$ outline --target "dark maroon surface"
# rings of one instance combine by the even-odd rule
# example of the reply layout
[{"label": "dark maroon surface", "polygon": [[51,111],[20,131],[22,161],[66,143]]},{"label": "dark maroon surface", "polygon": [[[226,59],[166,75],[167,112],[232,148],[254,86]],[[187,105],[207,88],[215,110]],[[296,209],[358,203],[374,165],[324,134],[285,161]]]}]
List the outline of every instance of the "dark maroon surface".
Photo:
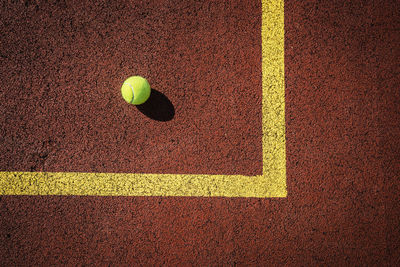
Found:
[{"label": "dark maroon surface", "polygon": [[[175,1],[135,1],[131,3],[116,1],[94,4],[77,2],[66,4],[59,3],[34,5],[3,4],[1,15],[1,51],[2,55],[0,112],[3,116],[1,123],[0,171],[69,171],[92,172],[235,174],[256,175],[262,172],[261,117],[261,3],[225,3],[221,1],[203,3]],[[175,108],[175,115],[172,120],[161,122],[147,117],[133,106],[124,102],[120,93],[122,82],[132,74],[146,77],[153,88],[166,96]]]},{"label": "dark maroon surface", "polygon": [[[278,265],[301,266],[396,266],[400,265],[399,202],[399,89],[399,4],[395,1],[285,1],[285,43],[287,158],[288,197],[283,199],[116,197],[29,197],[3,196],[0,201],[0,259],[6,265],[34,265],[58,263],[85,264],[201,265],[250,265],[265,266]],[[104,14],[112,14],[111,10],[104,10]],[[190,98],[189,94],[182,99]]]}]

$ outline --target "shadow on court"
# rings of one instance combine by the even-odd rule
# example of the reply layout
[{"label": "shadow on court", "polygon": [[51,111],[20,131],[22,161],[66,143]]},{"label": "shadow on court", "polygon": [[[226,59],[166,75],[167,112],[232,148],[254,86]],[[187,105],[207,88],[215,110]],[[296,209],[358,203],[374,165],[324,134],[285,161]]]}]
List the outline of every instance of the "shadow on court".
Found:
[{"label": "shadow on court", "polygon": [[171,101],[162,93],[152,88],[151,93],[149,98],[146,102],[142,104],[137,106],[138,110],[151,119],[164,122],[169,121],[173,119],[175,114],[175,109]]}]

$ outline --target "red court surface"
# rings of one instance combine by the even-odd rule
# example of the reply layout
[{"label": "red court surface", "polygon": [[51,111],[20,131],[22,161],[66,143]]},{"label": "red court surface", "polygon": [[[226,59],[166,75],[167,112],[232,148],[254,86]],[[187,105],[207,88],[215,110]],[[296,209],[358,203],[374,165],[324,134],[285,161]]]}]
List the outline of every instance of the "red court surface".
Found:
[{"label": "red court surface", "polygon": [[[44,265],[127,265],[272,266],[276,265],[309,266],[400,265],[399,144],[400,99],[399,82],[400,5],[394,1],[285,1],[285,93],[287,198],[37,196],[0,195],[0,261],[3,266]],[[31,171],[134,172],[256,175],[262,172],[261,121],[261,1],[204,2],[152,1],[89,4],[50,2],[1,3],[0,154],[0,171]],[[119,86],[133,71],[148,78],[157,93],[159,104],[165,108],[163,115],[149,113],[152,107],[134,109],[120,100]],[[131,125],[136,131],[126,131],[126,125]]]},{"label": "red court surface", "polygon": [[[0,149],[0,169],[4,171],[51,171],[156,173],[260,174],[262,169],[261,142],[261,3],[236,5],[188,3],[172,4],[151,1],[133,4],[114,3],[104,6],[100,4],[41,5],[37,11],[33,5],[5,13],[4,24],[7,34],[3,40],[4,65],[2,87],[9,89],[2,97],[1,113],[5,116],[2,129],[6,138]],[[152,87],[170,101],[175,113],[173,119],[163,123],[150,119],[122,101],[119,90],[124,80],[131,75],[141,75],[148,78]]]}]

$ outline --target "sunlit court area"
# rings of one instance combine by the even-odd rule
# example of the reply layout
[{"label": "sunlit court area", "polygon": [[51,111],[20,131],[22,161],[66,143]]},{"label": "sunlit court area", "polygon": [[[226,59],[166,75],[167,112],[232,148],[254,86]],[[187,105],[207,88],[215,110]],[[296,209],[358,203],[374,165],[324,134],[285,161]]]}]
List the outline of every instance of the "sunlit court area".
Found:
[{"label": "sunlit court area", "polygon": [[400,5],[395,1],[302,1],[286,0],[178,1],[174,0],[104,1],[3,1],[0,8],[0,265],[11,266],[107,265],[118,266],[400,266],[399,143],[399,82]]}]

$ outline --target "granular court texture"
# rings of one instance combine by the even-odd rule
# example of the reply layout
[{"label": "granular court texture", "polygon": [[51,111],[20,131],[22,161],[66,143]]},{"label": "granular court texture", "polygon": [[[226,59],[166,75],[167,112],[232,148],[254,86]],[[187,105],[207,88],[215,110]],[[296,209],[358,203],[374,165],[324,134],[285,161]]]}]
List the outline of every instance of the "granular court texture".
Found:
[{"label": "granular court texture", "polygon": [[[200,3],[165,3],[157,1],[126,3],[119,1],[105,5],[78,2],[74,4],[46,4],[26,7],[16,6],[5,8],[4,21],[4,58],[2,88],[9,88],[3,96],[1,110],[5,117],[1,127],[4,132],[4,144],[0,149],[0,169],[10,171],[73,171],[82,172],[238,174],[255,175],[262,172],[261,136],[261,3],[248,4]],[[132,75],[140,75],[147,78],[153,88],[167,97],[175,110],[174,119],[163,123],[146,119],[145,115],[123,102],[119,89],[125,79]]]},{"label": "granular court texture", "polygon": [[[287,198],[157,197],[28,196],[0,196],[0,261],[4,266],[23,265],[213,265],[295,266],[324,265],[399,265],[400,213],[398,190],[399,164],[399,51],[400,35],[399,4],[393,1],[285,1],[285,46]],[[118,1],[107,3],[25,1],[1,3],[0,82],[0,171],[41,171],[191,173],[256,175],[262,173],[261,120],[261,1],[200,2],[190,1]],[[133,108],[122,101],[119,90],[124,79],[134,73],[147,77],[159,98],[168,106],[170,116],[161,118],[147,110]]]}]

